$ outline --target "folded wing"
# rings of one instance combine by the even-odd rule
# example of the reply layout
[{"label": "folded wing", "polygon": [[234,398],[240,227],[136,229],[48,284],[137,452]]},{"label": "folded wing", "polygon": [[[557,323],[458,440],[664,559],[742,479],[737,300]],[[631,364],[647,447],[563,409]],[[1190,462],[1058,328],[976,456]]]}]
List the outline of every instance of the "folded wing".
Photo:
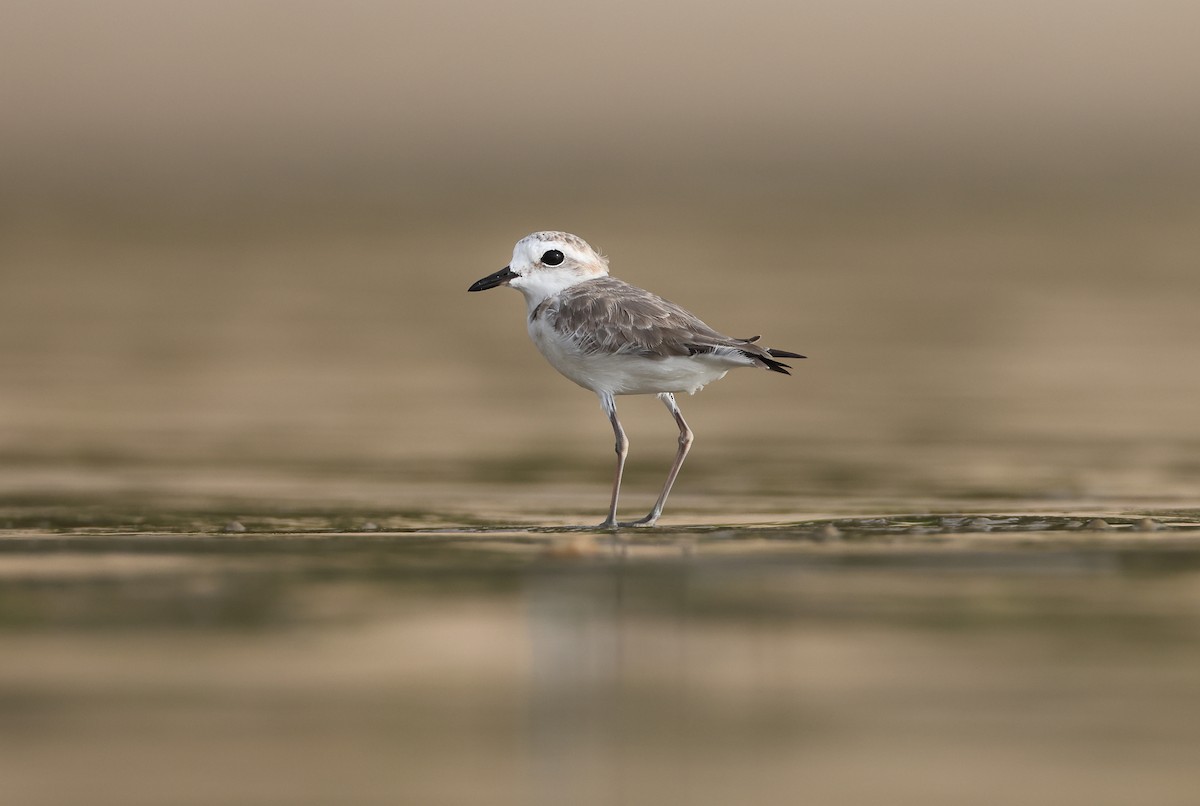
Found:
[{"label": "folded wing", "polygon": [[731,364],[755,365],[786,374],[790,366],[775,359],[782,357],[804,358],[799,354],[757,346],[758,336],[747,339],[732,338],[715,331],[689,311],[656,295],[612,277],[603,277],[574,285],[562,291],[546,312],[547,320],[557,332],[572,339],[585,353],[632,354],[649,357],[690,356],[706,354],[729,359]]}]

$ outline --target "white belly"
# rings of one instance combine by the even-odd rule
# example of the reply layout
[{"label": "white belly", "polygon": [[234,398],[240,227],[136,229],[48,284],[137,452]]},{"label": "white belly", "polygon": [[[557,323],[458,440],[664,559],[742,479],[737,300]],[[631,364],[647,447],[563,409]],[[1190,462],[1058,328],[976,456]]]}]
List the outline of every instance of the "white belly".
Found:
[{"label": "white belly", "polygon": [[733,365],[729,360],[713,355],[650,357],[628,354],[586,353],[580,350],[574,341],[561,336],[536,319],[529,326],[530,336],[540,351],[559,372],[580,386],[596,392],[604,391],[615,395],[669,392],[693,394],[709,383],[722,378]]}]

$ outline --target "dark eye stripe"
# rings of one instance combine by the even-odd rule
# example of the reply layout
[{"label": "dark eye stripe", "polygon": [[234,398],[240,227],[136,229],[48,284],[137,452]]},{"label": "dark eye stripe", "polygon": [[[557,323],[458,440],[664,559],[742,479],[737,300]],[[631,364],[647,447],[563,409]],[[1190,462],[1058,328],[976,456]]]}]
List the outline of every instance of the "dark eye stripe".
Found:
[{"label": "dark eye stripe", "polygon": [[548,250],[542,255],[541,262],[546,265],[555,266],[560,265],[564,260],[564,254],[558,250]]}]

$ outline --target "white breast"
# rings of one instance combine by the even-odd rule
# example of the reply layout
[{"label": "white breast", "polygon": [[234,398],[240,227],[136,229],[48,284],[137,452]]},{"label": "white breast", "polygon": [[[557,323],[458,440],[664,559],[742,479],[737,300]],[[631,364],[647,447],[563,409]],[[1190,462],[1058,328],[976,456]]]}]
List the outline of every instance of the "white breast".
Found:
[{"label": "white breast", "polygon": [[580,386],[596,392],[604,391],[613,394],[694,393],[709,383],[723,377],[734,363],[712,355],[652,357],[615,353],[585,353],[572,338],[555,332],[541,317],[534,317],[528,327],[530,337],[543,355],[559,372]]}]

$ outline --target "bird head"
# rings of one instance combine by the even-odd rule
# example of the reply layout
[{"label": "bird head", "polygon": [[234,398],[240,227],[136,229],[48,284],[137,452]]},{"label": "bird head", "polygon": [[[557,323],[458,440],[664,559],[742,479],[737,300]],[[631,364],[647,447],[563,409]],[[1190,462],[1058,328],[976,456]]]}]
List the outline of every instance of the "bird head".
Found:
[{"label": "bird head", "polygon": [[468,291],[480,291],[504,285],[520,290],[526,297],[540,299],[551,296],[572,285],[609,274],[607,260],[582,239],[569,233],[553,231],[543,231],[530,234],[516,243],[511,261],[508,266],[472,284]]}]

